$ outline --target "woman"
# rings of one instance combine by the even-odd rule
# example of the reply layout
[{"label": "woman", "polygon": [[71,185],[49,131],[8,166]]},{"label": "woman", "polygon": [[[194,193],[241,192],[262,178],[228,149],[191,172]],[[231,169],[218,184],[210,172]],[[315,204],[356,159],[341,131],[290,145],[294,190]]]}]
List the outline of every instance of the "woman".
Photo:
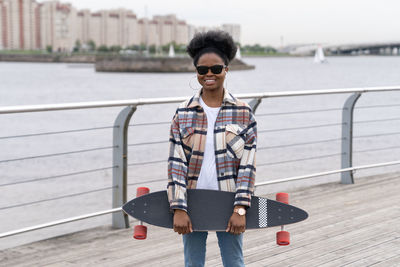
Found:
[{"label": "woman", "polygon": [[185,266],[204,266],[206,249],[206,239],[209,232],[193,232],[190,218],[187,213],[186,189],[206,189],[227,191],[236,193],[232,213],[225,232],[217,232],[218,241],[224,267],[244,266],[242,248],[243,233],[246,225],[245,211],[250,205],[254,190],[255,170],[256,134],[256,121],[248,104],[237,99],[224,88],[224,81],[229,70],[228,64],[235,56],[237,49],[230,35],[222,31],[211,31],[196,34],[187,47],[187,52],[193,59],[193,63],[197,71],[197,78],[202,87],[195,96],[181,104],[176,112],[171,125],[170,138],[170,151],[168,163],[168,196],[171,208],[174,212],[174,231],[183,234]]}]

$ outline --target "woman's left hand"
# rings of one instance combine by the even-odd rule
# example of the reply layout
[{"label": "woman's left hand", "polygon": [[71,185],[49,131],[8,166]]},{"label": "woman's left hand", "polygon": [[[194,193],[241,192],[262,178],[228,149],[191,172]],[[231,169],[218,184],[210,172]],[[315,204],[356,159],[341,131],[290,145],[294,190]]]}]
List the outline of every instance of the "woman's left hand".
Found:
[{"label": "woman's left hand", "polygon": [[228,225],[226,231],[227,232],[238,235],[244,232],[245,232],[246,224],[246,216],[244,215],[242,216],[235,212],[234,211],[228,223]]}]

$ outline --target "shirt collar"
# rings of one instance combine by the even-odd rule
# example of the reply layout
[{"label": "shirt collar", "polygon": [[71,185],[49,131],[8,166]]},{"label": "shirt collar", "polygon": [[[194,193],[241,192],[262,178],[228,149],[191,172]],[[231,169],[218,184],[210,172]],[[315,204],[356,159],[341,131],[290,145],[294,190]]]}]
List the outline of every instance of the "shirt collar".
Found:
[{"label": "shirt collar", "polygon": [[[224,88],[224,95],[222,103],[222,105],[226,105],[224,104],[229,103],[234,105],[238,104],[236,102],[236,98],[231,95],[228,90]],[[195,95],[194,95],[189,103],[188,107],[190,108],[198,106],[202,106],[200,104],[200,97],[202,90],[203,89],[199,90],[198,91]]]}]

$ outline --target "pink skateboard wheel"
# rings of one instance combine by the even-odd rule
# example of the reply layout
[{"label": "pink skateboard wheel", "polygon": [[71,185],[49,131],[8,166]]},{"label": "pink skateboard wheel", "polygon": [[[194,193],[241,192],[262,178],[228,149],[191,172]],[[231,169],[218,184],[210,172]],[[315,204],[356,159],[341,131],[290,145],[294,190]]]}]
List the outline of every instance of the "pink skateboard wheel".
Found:
[{"label": "pink skateboard wheel", "polygon": [[139,187],[137,188],[136,197],[140,197],[141,196],[149,193],[150,191],[151,190],[147,187]]},{"label": "pink skateboard wheel", "polygon": [[289,204],[289,197],[288,193],[280,192],[281,193],[277,193],[276,196],[276,201],[281,202],[287,204]]},{"label": "pink skateboard wheel", "polygon": [[286,246],[290,244],[290,233],[286,231],[279,231],[276,236],[277,244],[277,245],[282,246]]},{"label": "pink skateboard wheel", "polygon": [[133,236],[135,239],[142,240],[146,239],[147,235],[147,227],[142,225],[136,225],[134,228],[134,234]]}]

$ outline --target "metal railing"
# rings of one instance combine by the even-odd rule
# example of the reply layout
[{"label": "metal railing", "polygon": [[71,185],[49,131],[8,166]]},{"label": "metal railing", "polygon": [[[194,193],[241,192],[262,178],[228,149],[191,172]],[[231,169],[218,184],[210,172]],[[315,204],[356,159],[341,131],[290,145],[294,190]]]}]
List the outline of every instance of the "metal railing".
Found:
[{"label": "metal railing", "polygon": [[[0,187],[24,183],[28,183],[105,170],[113,170],[113,186],[34,202],[36,203],[101,191],[112,190],[113,202],[111,209],[65,219],[3,233],[0,234],[0,238],[71,222],[108,214],[112,214],[112,225],[116,228],[124,228],[129,226],[128,217],[122,212],[121,207],[127,200],[127,187],[140,183],[128,183],[127,172],[128,166],[134,166],[146,164],[158,164],[166,160],[158,160],[147,162],[127,163],[128,147],[155,144],[167,143],[167,141],[157,141],[141,143],[128,144],[128,127],[139,126],[168,124],[171,122],[153,122],[129,125],[130,120],[138,106],[177,103],[184,101],[189,97],[172,97],[170,98],[135,99],[130,100],[75,103],[41,105],[0,107],[0,114],[54,111],[61,110],[119,107],[125,107],[118,115],[113,126],[109,126],[30,134],[0,137],[1,140],[34,136],[109,129],[113,129],[113,146],[107,147],[100,147],[82,150],[40,155],[29,157],[9,159],[0,161],[2,163],[35,158],[42,158],[77,153],[83,153],[91,151],[113,149],[113,165],[109,167],[97,168],[58,175],[0,184]],[[400,85],[391,87],[358,88],[319,90],[272,92],[248,94],[240,94],[234,95],[241,99],[252,99],[249,103],[255,113],[263,98],[302,96],[352,93],[341,108],[296,111],[296,113],[305,113],[342,110],[342,123],[311,125],[303,127],[265,130],[258,132],[288,131],[296,129],[305,129],[321,127],[327,127],[341,125],[342,129],[342,138],[327,139],[310,142],[296,143],[271,147],[259,147],[258,150],[272,149],[276,148],[337,141],[341,141],[341,153],[321,155],[317,158],[341,156],[341,169],[310,174],[257,183],[256,186],[260,186],[305,179],[337,173],[341,173],[341,183],[346,184],[354,183],[353,171],[363,169],[400,164],[400,160],[360,166],[352,166],[352,156],[354,152],[363,152],[396,148],[391,147],[358,151],[353,151],[352,144],[353,139],[380,135],[369,135],[353,137],[353,124],[358,123],[365,123],[377,120],[370,120],[353,122],[353,113],[355,105],[362,93],[393,91],[400,91]],[[294,112],[257,114],[257,117],[291,114]],[[30,205],[32,202],[1,208],[0,210],[19,206]],[[371,108],[388,107],[388,105],[377,105],[358,108]],[[256,164],[258,166],[278,164],[282,162]],[[284,162],[307,160],[312,158],[304,158]],[[385,121],[400,120],[400,118],[390,118]],[[400,134],[400,132],[382,134],[388,135]],[[148,182],[156,182],[164,180],[159,179]]]}]

